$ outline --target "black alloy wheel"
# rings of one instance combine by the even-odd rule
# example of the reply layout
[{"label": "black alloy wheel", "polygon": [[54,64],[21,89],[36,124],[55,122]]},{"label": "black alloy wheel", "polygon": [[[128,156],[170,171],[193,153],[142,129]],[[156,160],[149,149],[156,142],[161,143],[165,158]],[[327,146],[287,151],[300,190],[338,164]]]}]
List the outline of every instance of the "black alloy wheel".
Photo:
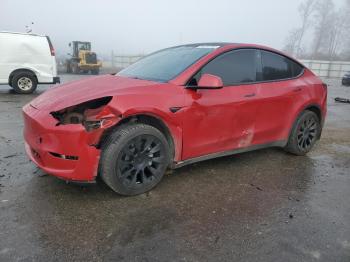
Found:
[{"label": "black alloy wheel", "polygon": [[127,187],[131,187],[132,188],[145,185],[150,183],[158,177],[162,175],[162,171],[161,164],[164,160],[164,148],[161,142],[158,138],[151,135],[140,135],[131,140],[129,143],[124,146],[118,159],[116,166],[119,170],[120,178],[122,179],[122,183]]},{"label": "black alloy wheel", "polygon": [[299,148],[304,151],[308,151],[313,144],[316,139],[317,131],[318,126],[317,128],[318,123],[317,123],[315,118],[311,116],[307,118],[299,125],[299,126],[297,138]]},{"label": "black alloy wheel", "polygon": [[312,111],[306,110],[302,112],[296,121],[291,131],[287,145],[285,148],[286,151],[296,155],[304,155],[312,149],[316,142],[320,137],[322,129],[320,121],[318,116]]},{"label": "black alloy wheel", "polygon": [[154,188],[161,180],[171,160],[171,152],[169,144],[165,136],[161,131],[154,127],[146,124],[136,123],[121,126],[108,136],[101,146],[102,151],[99,170],[101,177],[105,183],[117,193],[128,196],[142,194]]}]

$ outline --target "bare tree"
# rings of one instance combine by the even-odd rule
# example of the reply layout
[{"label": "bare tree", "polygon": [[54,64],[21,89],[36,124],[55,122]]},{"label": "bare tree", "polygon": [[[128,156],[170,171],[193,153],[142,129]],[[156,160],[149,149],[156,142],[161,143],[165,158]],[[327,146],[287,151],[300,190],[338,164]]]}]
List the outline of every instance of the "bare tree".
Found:
[{"label": "bare tree", "polygon": [[339,38],[339,48],[341,51],[341,56],[342,60],[350,60],[350,16],[347,14],[350,14],[350,0],[347,0],[342,10],[342,30],[341,35]]},{"label": "bare tree", "polygon": [[291,55],[295,55],[297,52],[297,48],[298,42],[300,38],[300,29],[292,29],[287,37],[285,42],[285,46],[283,50]]},{"label": "bare tree", "polygon": [[315,0],[307,0],[306,2],[302,3],[299,7],[299,13],[302,19],[302,23],[301,27],[299,31],[299,35],[296,47],[296,54],[299,58],[301,51],[301,47],[302,41],[308,28],[310,27],[311,21],[311,16],[314,10],[314,8]]},{"label": "bare tree", "polygon": [[301,45],[306,32],[309,28],[311,24],[311,16],[313,12],[316,0],[306,0],[306,2],[304,2],[298,7],[300,18],[301,16],[301,25],[299,28],[295,28],[291,30],[286,40],[285,48],[284,48],[286,52],[287,52],[298,57],[299,57],[302,51]]},{"label": "bare tree", "polygon": [[329,38],[327,42],[329,42],[328,55],[328,59],[333,60],[335,55],[342,40],[343,36],[344,29],[345,23],[345,19],[344,12],[338,12],[333,14],[333,22],[328,26],[330,27],[329,32],[328,38]]},{"label": "bare tree", "polygon": [[328,28],[328,34],[326,40],[325,38],[325,42],[328,45],[327,56],[328,59],[333,60],[340,52],[342,48],[346,47],[346,44],[344,47],[344,43],[349,44],[350,24],[350,19],[349,15],[350,11],[350,0],[348,0],[345,5],[335,12],[332,13]]},{"label": "bare tree", "polygon": [[330,41],[333,37],[329,37],[334,26],[330,26],[334,23],[334,4],[332,0],[318,0],[315,5],[315,23],[314,40],[313,53],[312,57],[314,58],[322,52],[325,53],[323,49],[328,49]]},{"label": "bare tree", "polygon": [[[345,0],[345,4],[336,10],[333,0],[305,0],[299,7],[299,12],[301,20],[301,26],[290,31],[290,32],[287,38],[284,50],[289,53],[298,57],[302,55],[305,57],[309,57],[312,59],[325,59],[334,60],[335,58],[344,60],[345,59],[350,59],[350,0]],[[308,31],[312,26],[313,30],[312,49],[310,55],[305,53],[302,47],[303,41],[306,36]]]}]

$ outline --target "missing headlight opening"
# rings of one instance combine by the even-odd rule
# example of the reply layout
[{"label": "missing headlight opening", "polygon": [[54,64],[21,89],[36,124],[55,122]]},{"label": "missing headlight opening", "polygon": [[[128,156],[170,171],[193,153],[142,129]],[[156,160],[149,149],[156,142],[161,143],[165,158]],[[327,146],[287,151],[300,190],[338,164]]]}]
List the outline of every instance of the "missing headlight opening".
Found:
[{"label": "missing headlight opening", "polygon": [[109,97],[105,97],[89,101],[73,106],[64,109],[59,111],[51,112],[51,114],[54,118],[58,120],[57,126],[61,125],[76,124],[82,124],[86,129],[88,131],[95,129],[100,128],[103,121],[102,119],[92,119],[101,112],[106,105],[112,100],[112,96],[107,96]]}]

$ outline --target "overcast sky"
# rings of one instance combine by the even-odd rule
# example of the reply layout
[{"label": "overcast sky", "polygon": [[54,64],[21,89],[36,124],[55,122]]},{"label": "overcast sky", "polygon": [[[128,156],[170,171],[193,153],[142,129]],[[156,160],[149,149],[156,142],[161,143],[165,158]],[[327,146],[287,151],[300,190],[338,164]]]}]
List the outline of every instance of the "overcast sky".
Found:
[{"label": "overcast sky", "polygon": [[[21,32],[25,31],[25,26],[33,22],[32,28],[34,33],[49,35],[58,53],[63,54],[68,52],[68,42],[74,40],[91,41],[95,51],[109,55],[112,49],[115,53],[128,54],[148,53],[158,49],[184,43],[220,41],[253,43],[264,44],[279,49],[283,47],[288,31],[299,24],[298,6],[303,0],[202,0],[138,0],[84,0],[30,0],[0,0],[0,31],[14,31]],[[336,4],[341,5],[343,0],[335,0]]]}]

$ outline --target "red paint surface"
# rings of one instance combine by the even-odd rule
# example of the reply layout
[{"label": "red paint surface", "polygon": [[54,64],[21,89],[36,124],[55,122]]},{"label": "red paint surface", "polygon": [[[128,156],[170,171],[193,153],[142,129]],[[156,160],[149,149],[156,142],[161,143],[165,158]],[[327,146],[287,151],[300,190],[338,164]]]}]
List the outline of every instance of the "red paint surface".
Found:
[{"label": "red paint surface", "polygon": [[[255,45],[242,45],[232,44],[218,49],[200,60],[174,79],[166,83],[159,83],[155,82],[108,75],[86,79],[54,87],[35,99],[23,108],[25,126],[24,131],[26,150],[30,158],[41,168],[48,173],[67,180],[82,181],[93,181],[97,174],[100,154],[100,150],[95,147],[105,130],[118,123],[122,119],[130,116],[144,114],[155,117],[162,121],[169,130],[174,141],[175,153],[174,161],[176,162],[204,155],[282,140],[287,140],[293,124],[300,113],[309,106],[318,106],[322,111],[322,121],[326,114],[326,99],[327,93],[320,80],[306,69],[303,75],[297,79],[284,81],[244,85],[212,90],[191,90],[184,87],[189,78],[211,59],[222,53],[235,48],[246,47],[263,48]],[[87,132],[82,125],[75,124],[56,126],[57,120],[51,116],[50,112],[61,110],[86,101],[112,95],[112,100],[99,115],[109,119],[103,127],[98,130]],[[61,159],[51,155],[50,152],[72,156],[78,156],[78,160]],[[181,107],[182,109],[175,113],[170,112],[170,107]]]}]

